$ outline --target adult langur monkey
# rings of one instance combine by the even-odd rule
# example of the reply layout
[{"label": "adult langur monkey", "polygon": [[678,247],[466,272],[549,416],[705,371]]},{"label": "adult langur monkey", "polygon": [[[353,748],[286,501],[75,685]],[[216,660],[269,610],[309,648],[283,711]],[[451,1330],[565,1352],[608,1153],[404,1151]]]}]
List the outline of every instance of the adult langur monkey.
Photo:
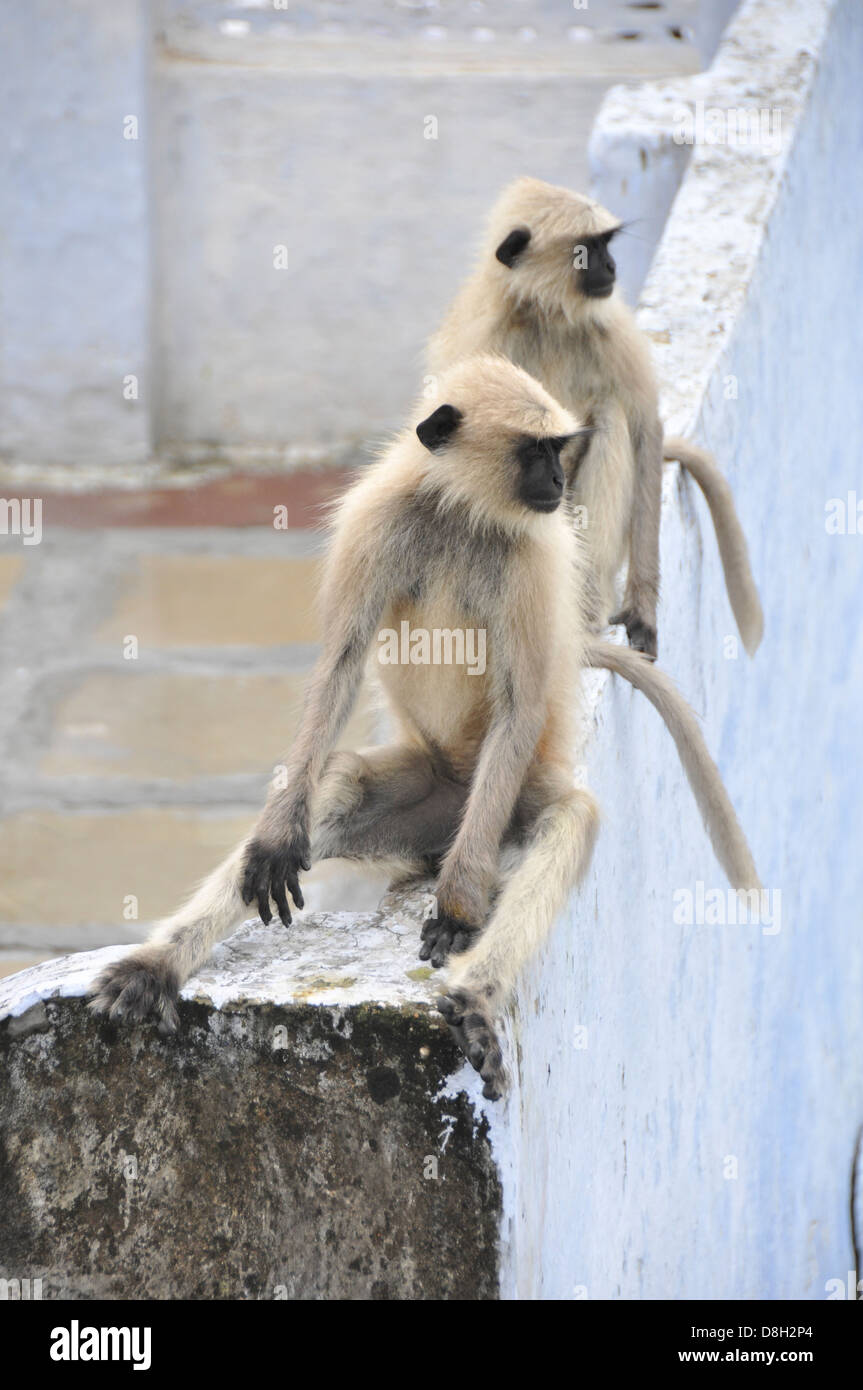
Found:
[{"label": "adult langur monkey", "polygon": [[[489,351],[503,354],[535,376],[563,406],[597,429],[574,483],[574,502],[586,509],[593,582],[587,619],[593,629],[624,622],[631,645],[654,658],[657,652],[656,611],[658,592],[662,460],[678,460],[704,491],[714,522],[730,600],[743,643],[750,656],[757,649],[763,632],[763,614],[749,563],[746,543],[727,482],[708,453],[683,439],[663,439],[658,414],[658,396],[646,340],[615,287],[615,264],[608,245],[622,226],[605,208],[571,191],[526,177],[506,188],[492,211],[479,264],[458,295],[429,347],[428,366],[435,375],[467,355]],[[625,561],[629,562],[622,608],[614,614],[616,577]]]},{"label": "adult langur monkey", "polygon": [[[437,916],[423,928],[421,957],[440,967],[454,953],[441,1009],[492,1099],[501,1094],[504,1072],[495,1024],[525,960],[537,949],[590,859],[598,820],[594,798],[572,781],[581,666],[611,652],[656,700],[670,702],[683,725],[675,731],[718,857],[735,887],[757,887],[757,873],[724,788],[683,700],[645,657],[590,638],[580,608],[583,550],[564,499],[564,464],[575,471],[589,433],[531,377],[504,358],[483,356],[461,363],[440,380],[438,402],[365,471],[337,507],[323,580],[324,649],[311,681],[300,727],[287,761],[286,787],[273,788],[254,830],[176,914],[157,926],[148,941],[105,969],[94,986],[93,1009],[137,1021],[152,1014],[168,1032],[176,1026],[178,989],[254,902],[265,924],[275,909],[285,926],[303,902],[298,875],[317,859],[335,857],[383,862],[402,875],[437,873]],[[486,670],[479,676],[462,664],[386,664],[377,669],[401,732],[397,744],[357,753],[331,751],[348,717],[377,633],[399,631],[405,621],[413,632],[477,628],[486,632]],[[501,880],[502,848],[516,861]]]}]

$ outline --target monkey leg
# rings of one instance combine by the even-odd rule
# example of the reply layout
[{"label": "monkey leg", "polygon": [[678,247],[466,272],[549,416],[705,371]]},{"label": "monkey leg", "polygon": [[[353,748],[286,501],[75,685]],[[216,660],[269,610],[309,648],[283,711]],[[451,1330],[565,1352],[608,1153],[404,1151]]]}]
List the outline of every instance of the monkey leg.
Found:
[{"label": "monkey leg", "polygon": [[[465,790],[437,777],[429,756],[417,750],[394,748],[359,754],[334,754],[327,765],[316,801],[313,825],[312,860],[336,856],[396,860],[418,866],[445,850],[456,828]],[[183,984],[209,956],[213,946],[249,914],[242,895],[249,838],[240,843],[176,913],[156,925],[147,941],[104,969],[93,984],[92,1010],[136,1022],[155,1017],[161,1032],[173,1032],[178,1023],[177,1000]],[[298,886],[293,898],[300,908],[303,901]]]},{"label": "monkey leg", "polygon": [[569,787],[539,813],[518,864],[505,882],[488,923],[469,950],[448,963],[446,992],[436,1004],[446,1019],[461,1050],[482,1077],[484,1096],[496,1100],[503,1092],[506,1077],[495,1019],[508,1001],[522,967],[542,945],[573,886],[581,880],[589,864],[598,826],[598,809],[590,792]]},{"label": "monkey leg", "polygon": [[395,746],[358,753],[336,753],[330,758],[313,811],[312,858],[342,858],[377,861],[393,861],[395,869],[430,870],[446,852],[455,835],[469,788],[443,775],[426,751]]},{"label": "monkey leg", "polygon": [[[539,814],[563,792],[560,772],[553,765],[536,763],[530,770],[520,793],[509,825],[503,838],[501,849],[510,867],[518,858],[519,847],[523,847],[530,837]],[[422,942],[418,958],[428,960],[435,969],[442,967],[450,954],[458,954],[469,950],[483,928],[467,924],[464,920],[449,914],[439,906],[437,914],[425,922],[422,932]],[[502,872],[503,862],[499,859],[498,872]]]}]

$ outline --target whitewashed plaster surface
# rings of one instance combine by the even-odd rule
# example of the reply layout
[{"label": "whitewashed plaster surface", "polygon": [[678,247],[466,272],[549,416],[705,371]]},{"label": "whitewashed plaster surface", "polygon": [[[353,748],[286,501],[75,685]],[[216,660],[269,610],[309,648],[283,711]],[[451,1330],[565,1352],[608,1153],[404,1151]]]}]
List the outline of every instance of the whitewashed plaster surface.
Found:
[{"label": "whitewashed plaster surface", "polygon": [[519,996],[520,1084],[498,1142],[508,1170],[504,1296],[527,1298],[824,1298],[826,1282],[854,1268],[849,1202],[855,1140],[863,1115],[863,952],[860,767],[863,760],[863,646],[858,615],[863,576],[863,534],[829,535],[824,504],[860,488],[863,399],[856,362],[863,266],[859,251],[859,187],[848,175],[863,159],[860,83],[863,13],[857,4],[752,2],[737,18],[720,101],[781,101],[786,145],[769,158],[722,148],[696,148],[644,292],[639,321],[653,336],[667,419],[713,449],[728,473],[748,537],[766,616],[765,641],[754,659],[728,657],[734,630],[707,510],[693,485],[668,468],[663,516],[660,657],[697,709],[751,842],[772,905],[781,891],[781,927],[676,924],[674,891],[725,888],[664,728],[640,696],[610,682],[598,704],[588,767],[606,817],[590,877]]},{"label": "whitewashed plaster surface", "polygon": [[[182,990],[182,997],[224,1010],[261,1002],[277,1005],[298,1001],[343,1008],[358,1003],[409,1005],[428,1002],[430,968],[418,962],[417,939],[429,898],[423,891],[386,895],[379,908],[364,913],[343,911],[297,914],[289,930],[276,923],[266,927],[257,919],[246,922],[215,948],[211,959]],[[103,966],[128,951],[129,946],[109,947],[47,961],[0,982],[0,1017],[18,1017],[48,998],[83,997]]]},{"label": "whitewashed plaster surface", "polygon": [[[1,9],[0,33],[7,71],[0,109],[5,137],[3,190],[0,464],[3,477],[64,486],[165,483],[158,459],[203,467],[311,466],[352,454],[398,426],[418,387],[424,341],[466,271],[488,206],[506,180],[527,172],[578,187],[587,183],[586,134],[609,82],[698,69],[697,44],[674,41],[649,12],[637,17],[622,0],[594,0],[582,18],[568,0],[429,0],[429,4],[374,0],[358,6],[314,0],[233,4],[226,0],[30,0]],[[700,0],[667,0],[662,19],[702,31]],[[636,20],[654,35],[629,43],[614,34]],[[137,139],[125,139],[127,116],[137,119]],[[128,376],[137,377],[137,398],[123,394]]]}]

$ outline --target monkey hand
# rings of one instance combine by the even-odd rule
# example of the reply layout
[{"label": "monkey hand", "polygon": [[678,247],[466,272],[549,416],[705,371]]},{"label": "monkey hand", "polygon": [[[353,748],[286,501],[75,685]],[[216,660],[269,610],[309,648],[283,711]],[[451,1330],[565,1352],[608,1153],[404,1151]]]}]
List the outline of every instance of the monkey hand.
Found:
[{"label": "monkey hand", "polygon": [[635,609],[627,608],[614,615],[609,620],[610,625],[624,624],[630,645],[650,659],[655,660],[657,656],[657,633],[655,625],[646,621]]},{"label": "monkey hand", "polygon": [[458,1047],[484,1081],[483,1094],[488,1100],[498,1100],[503,1093],[507,1081],[499,1039],[487,1007],[480,996],[469,990],[453,988],[449,994],[438,997],[434,1004],[450,1027],[450,1031]]},{"label": "monkey hand", "polygon": [[298,874],[300,870],[308,871],[311,866],[310,849],[308,835],[304,831],[296,832],[285,842],[274,844],[258,839],[253,839],[247,849],[242,878],[241,895],[246,904],[256,902],[261,920],[267,926],[272,919],[270,899],[274,901],[280,919],[286,928],[292,921],[287,895],[288,889],[297,909],[303,909],[304,901],[299,885]]},{"label": "monkey hand", "polygon": [[426,921],[422,930],[422,942],[419,956],[421,960],[430,960],[433,968],[443,967],[450,953],[461,953],[469,948],[476,936],[477,929],[446,911],[439,910],[439,915]]},{"label": "monkey hand", "polygon": [[175,1032],[179,1021],[177,1008],[180,984],[176,973],[159,950],[144,945],[105,967],[91,986],[89,1007],[94,1013],[107,1015],[112,1020],[138,1024],[149,1018],[156,1021],[159,1033],[168,1034]]}]

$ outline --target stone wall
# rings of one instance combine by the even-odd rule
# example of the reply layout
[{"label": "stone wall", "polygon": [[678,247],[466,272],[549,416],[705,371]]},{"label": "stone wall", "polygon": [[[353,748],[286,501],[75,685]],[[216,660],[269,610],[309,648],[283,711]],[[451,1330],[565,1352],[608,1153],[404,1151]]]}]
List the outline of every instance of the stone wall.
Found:
[{"label": "stone wall", "polygon": [[448,1080],[460,1063],[443,1022],[431,1009],[415,950],[423,898],[391,899],[373,914],[319,914],[285,931],[251,924],[236,932],[184,993],[179,1036],[163,1040],[152,1030],[122,1030],[90,1014],[80,996],[116,947],[51,961],[0,983],[2,1101],[0,1125],[0,1279],[41,1281],[43,1299],[490,1299],[498,1294],[500,1181],[485,1122],[463,1087]]}]

